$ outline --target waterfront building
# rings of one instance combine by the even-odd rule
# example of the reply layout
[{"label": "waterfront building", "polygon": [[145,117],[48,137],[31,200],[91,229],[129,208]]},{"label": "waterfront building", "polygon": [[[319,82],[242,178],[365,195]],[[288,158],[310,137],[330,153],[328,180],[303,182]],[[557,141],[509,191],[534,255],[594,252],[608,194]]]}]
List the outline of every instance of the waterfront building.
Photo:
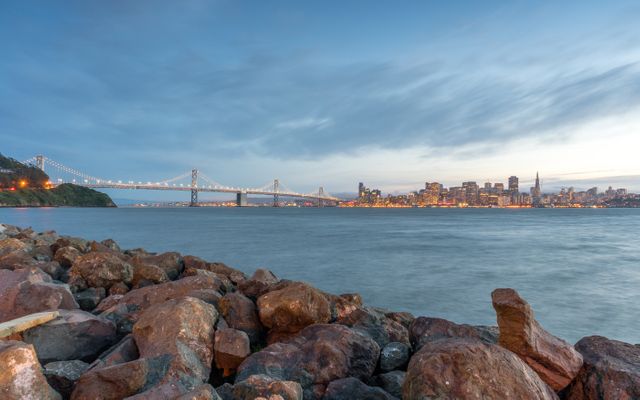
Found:
[{"label": "waterfront building", "polygon": [[467,182],[463,182],[462,186],[464,190],[467,204],[472,205],[476,205],[479,203],[478,199],[479,191],[479,187],[475,181],[469,181]]},{"label": "waterfront building", "polygon": [[515,176],[510,176],[508,179],[508,187],[510,192],[513,193],[519,193],[519,178]]}]

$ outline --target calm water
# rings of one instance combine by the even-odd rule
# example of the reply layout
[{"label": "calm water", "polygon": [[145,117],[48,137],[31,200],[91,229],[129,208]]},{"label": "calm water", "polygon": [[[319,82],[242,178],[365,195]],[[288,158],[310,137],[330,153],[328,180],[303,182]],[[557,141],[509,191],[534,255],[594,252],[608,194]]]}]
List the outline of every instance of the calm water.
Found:
[{"label": "calm water", "polygon": [[230,209],[141,209],[123,208],[119,209],[0,209],[0,222],[43,230],[54,229],[61,233],[95,239],[114,238],[123,248],[142,247],[154,251],[175,250],[228,264],[249,273],[259,267],[269,268],[283,278],[307,281],[320,288],[335,293],[359,291],[368,304],[474,324],[496,324],[489,293],[496,287],[515,287],[532,305],[540,322],[551,332],[573,342],[584,336],[598,334],[634,343],[640,343],[640,210],[624,209],[553,210],[455,209],[282,209],[260,208]]}]

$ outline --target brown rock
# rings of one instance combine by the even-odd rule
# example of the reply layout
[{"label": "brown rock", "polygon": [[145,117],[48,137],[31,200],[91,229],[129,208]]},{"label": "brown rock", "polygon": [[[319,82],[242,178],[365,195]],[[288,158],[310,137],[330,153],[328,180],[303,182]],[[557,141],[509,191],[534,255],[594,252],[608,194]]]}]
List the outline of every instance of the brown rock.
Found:
[{"label": "brown rock", "polygon": [[82,253],[85,253],[88,249],[88,241],[81,238],[72,237],[66,236],[61,236],[54,244],[50,245],[52,250],[55,254],[59,248],[63,247],[70,246],[74,247]]},{"label": "brown rock", "polygon": [[119,342],[104,352],[90,365],[88,369],[98,369],[128,362],[139,358],[139,352],[132,335],[128,335]]},{"label": "brown rock", "polygon": [[214,262],[210,263],[200,258],[193,256],[186,256],[183,258],[185,269],[190,268],[204,270],[220,274],[225,276],[229,279],[236,284],[246,279],[245,274],[240,271],[233,268],[229,267],[223,263]]},{"label": "brown rock", "polygon": [[557,395],[519,357],[499,346],[485,343],[476,339],[444,339],[427,343],[411,359],[403,386],[403,399],[427,399],[431,398],[459,400],[472,399],[558,399]]},{"label": "brown rock", "polygon": [[108,289],[113,285],[120,282],[130,283],[133,277],[133,269],[131,265],[112,253],[100,252],[91,252],[78,257],[74,262],[70,272],[71,276],[75,275],[83,278],[90,287],[101,287]]},{"label": "brown rock", "polygon": [[356,332],[345,326],[337,324],[316,324],[305,328],[287,342],[275,343],[249,356],[240,366],[237,373],[236,384],[253,375],[268,375],[277,380],[286,380],[297,381],[307,388],[313,385],[325,385],[334,380],[351,376],[361,379],[366,379],[371,376],[375,369],[380,353],[380,349],[376,342],[369,337]]},{"label": "brown rock", "polygon": [[500,333],[499,338],[499,344],[519,356],[534,370],[539,374],[541,378],[555,390],[559,391],[568,385],[577,374],[582,365],[582,356],[568,343],[552,335],[543,329],[535,319],[530,305],[518,295],[514,289],[496,289],[492,294],[493,307],[496,311]]},{"label": "brown rock", "polygon": [[331,316],[329,303],[324,295],[318,290],[304,283],[295,283],[287,286],[283,289],[272,291],[261,296],[257,302],[260,320],[265,327],[277,332],[287,332],[294,333],[312,324],[320,324],[328,322]]},{"label": "brown rock", "polygon": [[493,344],[497,343],[498,337],[498,331],[496,327],[474,326],[462,324],[456,324],[450,321],[439,318],[419,317],[414,320],[410,327],[409,332],[411,344],[416,352],[426,343],[445,338],[465,338],[478,339],[487,343]]},{"label": "brown rock", "polygon": [[91,370],[82,375],[76,383],[75,388],[71,396],[71,400],[119,400],[137,393],[144,388],[147,383],[147,376],[149,373],[149,367],[145,359],[137,360],[100,369]]},{"label": "brown rock", "polygon": [[397,400],[396,398],[382,389],[377,387],[373,387],[369,386],[357,379],[352,377],[332,381],[328,386],[322,398],[324,400]]},{"label": "brown rock", "polygon": [[233,392],[234,398],[238,400],[253,400],[260,397],[269,398],[272,396],[280,396],[285,400],[303,400],[303,390],[299,383],[290,381],[286,381],[276,380],[266,375],[254,375],[234,385]]},{"label": "brown rock", "polygon": [[238,285],[239,290],[245,295],[253,299],[256,299],[267,292],[272,285],[278,283],[279,279],[271,271],[264,269],[257,269],[251,277],[251,278],[241,281]]},{"label": "brown rock", "polygon": [[125,283],[121,282],[118,282],[114,284],[109,288],[109,294],[110,296],[115,295],[123,295],[129,292],[129,288]]},{"label": "brown rock", "polygon": [[640,398],[640,345],[633,345],[599,336],[590,336],[580,340],[575,347],[582,355],[584,363],[580,371],[574,380],[565,391],[564,400],[590,400],[594,399],[611,400],[628,400]]},{"label": "brown rock", "polygon": [[243,331],[248,335],[252,344],[257,344],[261,339],[263,333],[263,329],[258,314],[257,309],[252,300],[238,292],[228,293],[221,298],[218,303],[218,309],[229,327]]},{"label": "brown rock", "polygon": [[195,276],[193,277],[187,277],[179,280],[133,290],[129,292],[121,298],[111,298],[111,296],[105,299],[94,312],[99,313],[103,316],[116,322],[121,332],[130,332],[133,325],[140,315],[151,306],[162,303],[168,300],[183,297],[189,295],[198,295],[197,291],[205,289],[210,289],[215,291],[219,290],[221,284],[219,280],[211,277]]},{"label": "brown rock", "polygon": [[51,277],[37,268],[14,270],[0,270],[0,322],[6,321],[34,313],[59,309],[77,309],[78,305],[75,300],[67,285],[51,283]]},{"label": "brown rock", "polygon": [[224,370],[224,376],[230,376],[231,372],[236,370],[243,360],[251,354],[249,338],[245,332],[230,328],[219,330],[215,332],[215,341],[214,345],[215,357],[215,361],[217,368]]},{"label": "brown rock", "polygon": [[20,251],[24,253],[28,253],[31,249],[31,246],[20,240],[13,238],[9,238],[0,240],[0,256],[4,256],[10,253]]},{"label": "brown rock", "polygon": [[62,397],[50,387],[43,374],[35,353],[34,347],[21,342],[13,341],[0,341],[0,385],[0,397],[4,400],[58,400]]},{"label": "brown rock", "polygon": [[409,345],[409,334],[407,329],[402,325],[387,317],[381,312],[373,308],[358,306],[349,313],[337,319],[336,322],[350,327],[357,331],[367,335],[374,339],[381,348],[392,342],[397,342]]},{"label": "brown rock", "polygon": [[158,266],[139,262],[133,265],[134,273],[132,281],[132,285],[136,286],[140,285],[141,282],[146,281],[156,284],[168,282],[169,278],[166,272]]},{"label": "brown rock", "polygon": [[406,329],[410,329],[411,326],[416,319],[414,315],[408,312],[388,312],[384,314],[388,318],[403,325]]},{"label": "brown rock", "polygon": [[170,279],[176,279],[182,271],[184,267],[183,260],[180,254],[176,252],[168,252],[157,255],[135,256],[132,260],[132,264],[135,265],[141,264],[154,265],[158,267],[164,271]]},{"label": "brown rock", "polygon": [[106,239],[100,242],[100,243],[113,251],[120,252],[121,252],[121,249],[117,243],[112,239]]},{"label": "brown rock", "polygon": [[175,398],[175,400],[220,400],[220,398],[213,387],[208,384],[204,384],[191,391],[180,396]]},{"label": "brown rock", "polygon": [[60,316],[54,320],[27,330],[22,334],[25,342],[34,345],[39,359],[46,363],[54,361],[75,360],[92,361],[104,350],[117,341],[115,326],[112,322],[80,310],[59,310]]},{"label": "brown rock", "polygon": [[76,248],[72,246],[66,246],[60,248],[55,252],[54,259],[56,261],[63,267],[67,269],[71,267],[76,259],[83,254]]},{"label": "brown rock", "polygon": [[170,366],[164,377],[160,379],[160,383],[166,383],[173,380],[190,381],[199,384],[208,381],[213,359],[214,327],[218,314],[214,307],[198,299],[185,297],[153,306],[144,312],[133,328],[133,335],[141,356],[147,358],[165,356],[170,358]]}]

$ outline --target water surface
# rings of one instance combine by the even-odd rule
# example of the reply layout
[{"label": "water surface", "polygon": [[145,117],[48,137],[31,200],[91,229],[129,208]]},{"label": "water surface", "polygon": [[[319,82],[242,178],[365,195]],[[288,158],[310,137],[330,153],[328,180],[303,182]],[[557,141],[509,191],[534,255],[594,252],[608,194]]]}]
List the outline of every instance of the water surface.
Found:
[{"label": "water surface", "polygon": [[99,240],[112,237],[124,248],[143,247],[151,251],[178,251],[225,263],[249,273],[259,267],[269,268],[282,278],[307,281],[324,290],[335,293],[360,292],[367,304],[424,315],[443,317],[460,323],[496,324],[489,293],[496,287],[515,287],[533,307],[540,322],[551,332],[573,342],[584,336],[597,334],[633,343],[640,343],[640,209],[390,209],[198,208],[145,208],[95,209],[51,208],[47,209],[0,209],[0,222],[31,227],[39,231],[53,229],[61,233]]}]

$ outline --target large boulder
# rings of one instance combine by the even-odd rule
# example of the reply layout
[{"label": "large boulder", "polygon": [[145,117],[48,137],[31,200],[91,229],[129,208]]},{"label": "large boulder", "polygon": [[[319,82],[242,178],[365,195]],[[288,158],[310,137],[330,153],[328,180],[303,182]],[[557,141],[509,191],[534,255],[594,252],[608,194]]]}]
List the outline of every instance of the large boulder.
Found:
[{"label": "large boulder", "polygon": [[411,324],[409,330],[410,341],[414,351],[419,350],[424,344],[441,339],[452,338],[468,338],[477,339],[492,344],[497,343],[498,337],[498,331],[496,327],[478,326],[474,326],[463,324],[457,324],[441,318],[417,317]]},{"label": "large boulder", "polygon": [[148,384],[151,375],[149,363],[144,359],[139,359],[127,363],[119,364],[104,368],[91,370],[81,376],[77,382],[71,396],[71,400],[92,400],[96,399],[107,400],[119,400],[137,393],[145,388]]},{"label": "large boulder", "polygon": [[198,257],[192,256],[183,256],[183,261],[185,269],[197,269],[204,270],[223,275],[236,284],[245,280],[246,280],[246,275],[242,272],[228,266],[223,263],[215,262],[208,262]]},{"label": "large boulder", "polygon": [[192,390],[182,395],[175,398],[174,400],[221,400],[215,390],[211,385],[207,384],[203,384]]},{"label": "large boulder", "polygon": [[248,336],[252,344],[257,344],[261,339],[263,331],[256,307],[252,300],[238,292],[225,294],[218,302],[218,309],[224,319],[230,327],[245,332]]},{"label": "large boulder", "polygon": [[80,277],[91,287],[101,287],[108,289],[113,285],[121,282],[129,284],[133,277],[133,268],[130,264],[111,252],[92,252],[83,255],[75,259],[70,271],[70,276]]},{"label": "large boulder", "polygon": [[544,383],[537,374],[516,355],[497,345],[489,344],[476,339],[444,339],[427,343],[411,358],[403,387],[403,399],[427,399],[431,398],[464,400],[469,399],[532,399],[545,400],[558,398],[551,388]]},{"label": "large boulder", "polygon": [[337,319],[336,322],[350,327],[357,331],[367,335],[374,339],[381,348],[392,342],[400,342],[409,345],[409,334],[407,329],[401,324],[386,316],[384,313],[372,308],[361,306],[357,306],[350,312],[345,314]]},{"label": "large boulder", "polygon": [[239,367],[236,378],[236,383],[240,382],[253,375],[268,375],[277,380],[290,381],[298,381],[305,389],[315,385],[325,385],[334,380],[352,376],[363,380],[369,378],[375,370],[379,357],[380,349],[376,342],[369,337],[356,332],[345,326],[336,324],[317,324],[308,327],[286,342],[275,343],[248,357]]},{"label": "large boulder", "polygon": [[7,238],[0,241],[0,257],[4,256],[11,253],[18,252],[28,253],[32,247],[23,241],[19,240],[15,238]]},{"label": "large boulder", "polygon": [[75,386],[75,383],[88,368],[89,364],[79,360],[71,360],[69,361],[58,361],[46,364],[44,367],[44,374],[49,384],[66,399],[70,396]]},{"label": "large boulder", "polygon": [[393,396],[400,398],[402,397],[402,387],[406,376],[406,372],[402,371],[395,370],[374,376],[369,380],[369,384],[380,387],[387,392]]},{"label": "large boulder", "polygon": [[139,262],[133,265],[134,272],[133,274],[132,285],[137,287],[141,287],[150,284],[158,284],[167,282],[170,280],[168,275],[163,269],[156,265]]},{"label": "large boulder", "polygon": [[182,257],[178,252],[167,252],[156,255],[140,255],[133,257],[132,262],[133,266],[140,265],[153,265],[158,267],[165,272],[169,279],[176,279],[180,274],[184,268],[184,265]]},{"label": "large boulder", "polygon": [[98,357],[89,367],[89,369],[98,369],[135,360],[139,358],[139,352],[132,335],[127,335],[125,338],[102,353]]},{"label": "large boulder", "polygon": [[106,292],[104,288],[98,287],[100,288],[89,288],[85,290],[77,292],[73,295],[82,310],[87,311],[91,311],[95,309],[98,305],[106,296]]},{"label": "large boulder", "polygon": [[170,359],[170,365],[164,376],[160,379],[160,383],[167,383],[173,381],[190,382],[194,387],[209,380],[214,351],[214,326],[219,315],[213,306],[195,298],[184,297],[153,306],[144,312],[133,328],[133,336],[138,347],[140,356],[147,358],[165,356]]},{"label": "large boulder", "polygon": [[61,309],[77,309],[78,305],[67,285],[52,283],[51,277],[37,268],[13,270],[0,269],[0,322],[3,322],[37,312]]},{"label": "large boulder", "polygon": [[76,259],[83,254],[76,248],[72,246],[66,246],[60,248],[55,252],[54,259],[56,261],[64,268],[71,268]]},{"label": "large boulder", "polygon": [[333,381],[328,385],[322,399],[325,400],[397,400],[397,398],[378,387],[369,386],[358,379],[351,377]]},{"label": "large boulder", "polygon": [[304,283],[293,283],[282,289],[269,292],[259,297],[257,303],[260,320],[264,326],[276,332],[283,332],[294,333],[299,331],[307,326],[314,324],[320,324],[329,322],[331,315],[329,302],[323,294],[318,290]]},{"label": "large boulder", "polygon": [[207,276],[193,276],[162,284],[144,287],[130,291],[122,297],[107,297],[94,311],[109,319],[113,320],[118,326],[119,331],[124,332],[131,332],[132,327],[135,322],[143,312],[153,305],[160,304],[168,300],[188,296],[201,298],[204,297],[209,298],[211,294],[202,290],[219,291],[221,284],[220,280],[216,278]]},{"label": "large boulder", "polygon": [[543,380],[555,390],[558,391],[566,387],[578,373],[583,363],[582,356],[568,343],[552,335],[543,329],[535,319],[534,314],[529,304],[512,289],[496,289],[492,294],[493,307],[496,310],[500,334],[498,344],[517,354],[534,370],[538,373]]},{"label": "large boulder", "polygon": [[583,400],[600,399],[605,400],[640,399],[640,345],[634,345],[598,336],[590,336],[580,340],[575,347],[582,355],[584,363],[580,371],[574,380],[566,390],[564,398],[568,400]]},{"label": "large boulder", "polygon": [[32,344],[35,348],[39,359],[45,363],[56,361],[73,360],[92,361],[104,350],[116,342],[117,338],[115,326],[112,322],[81,310],[60,310],[60,316],[54,320],[27,330],[23,334],[23,338],[26,343]]},{"label": "large boulder", "polygon": [[404,368],[408,362],[410,357],[410,348],[407,344],[398,342],[391,342],[382,348],[380,356],[380,369],[385,372]]},{"label": "large boulder", "polygon": [[17,341],[0,341],[0,397],[4,400],[60,400],[61,396],[53,389],[49,385],[42,371],[33,346]]},{"label": "large boulder", "polygon": [[245,332],[230,328],[217,330],[215,334],[214,350],[215,354],[215,363],[218,368],[224,370],[224,376],[229,376],[231,372],[236,370],[243,360],[251,354],[249,338]]},{"label": "large boulder", "polygon": [[268,291],[275,284],[279,282],[279,279],[271,271],[264,269],[257,269],[251,277],[238,283],[238,287],[241,292],[252,299],[256,299]]},{"label": "large boulder", "polygon": [[285,381],[277,380],[265,375],[254,375],[234,385],[233,390],[233,395],[235,400],[253,400],[259,398],[273,398],[285,400],[303,400],[303,390],[299,383],[290,381]]}]

